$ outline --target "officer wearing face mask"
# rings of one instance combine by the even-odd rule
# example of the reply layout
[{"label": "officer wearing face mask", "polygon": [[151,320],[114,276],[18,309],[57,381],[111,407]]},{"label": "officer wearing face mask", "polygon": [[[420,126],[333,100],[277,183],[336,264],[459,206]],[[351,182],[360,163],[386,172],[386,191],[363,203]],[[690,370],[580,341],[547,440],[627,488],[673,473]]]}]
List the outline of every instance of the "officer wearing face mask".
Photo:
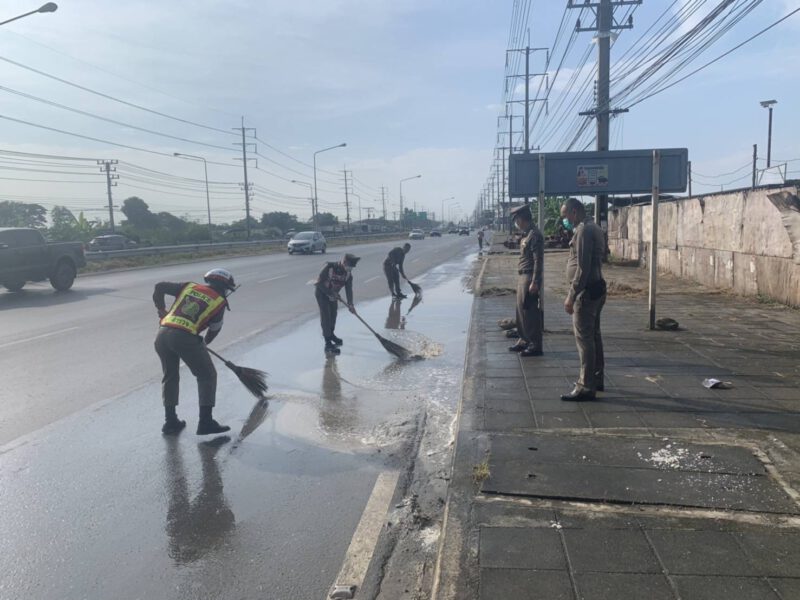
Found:
[{"label": "officer wearing face mask", "polygon": [[604,232],[586,213],[583,203],[575,198],[570,198],[561,206],[561,216],[566,229],[574,232],[570,245],[570,250],[566,271],[569,288],[564,304],[565,311],[572,316],[574,333],[580,361],[579,379],[570,393],[561,395],[561,400],[570,401],[595,400],[596,391],[604,391],[604,356],[600,325],[600,316],[606,300],[606,284],[602,274],[602,267],[606,246]]},{"label": "officer wearing face mask", "polygon": [[339,293],[343,287],[345,290],[347,306],[351,313],[355,312],[353,301],[353,283],[352,270],[361,258],[348,253],[338,262],[330,262],[326,263],[319,275],[315,285],[315,296],[319,307],[322,332],[325,340],[325,354],[340,354],[339,346],[343,345],[343,340],[335,335],[335,329],[338,311]]}]

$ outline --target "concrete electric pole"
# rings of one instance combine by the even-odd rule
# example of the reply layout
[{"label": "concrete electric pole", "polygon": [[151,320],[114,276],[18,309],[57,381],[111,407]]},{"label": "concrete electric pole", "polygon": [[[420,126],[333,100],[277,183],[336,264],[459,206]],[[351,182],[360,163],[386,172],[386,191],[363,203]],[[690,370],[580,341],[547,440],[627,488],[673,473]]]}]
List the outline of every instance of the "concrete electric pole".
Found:
[{"label": "concrete electric pole", "polygon": [[102,166],[100,171],[106,173],[109,218],[111,233],[115,232],[115,225],[113,209],[112,191],[111,187],[118,185],[114,180],[119,179],[119,175],[115,173],[117,168],[112,166],[118,164],[118,160],[98,160],[97,164]]},{"label": "concrete electric pole", "polygon": [[[579,19],[576,25],[575,32],[596,32],[598,71],[596,86],[596,107],[590,111],[578,113],[582,116],[595,116],[597,123],[597,151],[609,151],[609,126],[611,114],[626,113],[628,109],[610,109],[610,51],[611,41],[615,31],[633,28],[633,21],[631,15],[626,23],[619,24],[615,22],[613,14],[615,7],[641,4],[643,0],[600,0],[593,2],[579,2],[575,0],[569,0],[568,8],[588,8],[595,13],[595,26],[582,27]],[[596,196],[595,221],[607,231],[608,197],[605,193]]]}]

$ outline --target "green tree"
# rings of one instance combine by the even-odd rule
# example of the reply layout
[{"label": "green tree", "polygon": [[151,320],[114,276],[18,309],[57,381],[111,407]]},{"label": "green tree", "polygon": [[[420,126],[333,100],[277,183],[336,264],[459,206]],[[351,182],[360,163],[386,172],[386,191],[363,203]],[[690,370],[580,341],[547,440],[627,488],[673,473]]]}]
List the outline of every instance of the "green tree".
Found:
[{"label": "green tree", "polygon": [[338,224],[340,219],[331,213],[326,212],[324,213],[317,213],[317,223],[319,227],[328,226],[334,226]]},{"label": "green tree", "polygon": [[265,228],[274,228],[280,230],[281,233],[285,233],[291,229],[297,229],[300,225],[297,216],[287,212],[271,212],[267,213],[263,213],[261,219],[261,226]]},{"label": "green tree", "polygon": [[47,211],[42,205],[8,201],[2,201],[0,204],[0,226],[7,227],[19,227],[42,228],[46,227],[47,215]]}]

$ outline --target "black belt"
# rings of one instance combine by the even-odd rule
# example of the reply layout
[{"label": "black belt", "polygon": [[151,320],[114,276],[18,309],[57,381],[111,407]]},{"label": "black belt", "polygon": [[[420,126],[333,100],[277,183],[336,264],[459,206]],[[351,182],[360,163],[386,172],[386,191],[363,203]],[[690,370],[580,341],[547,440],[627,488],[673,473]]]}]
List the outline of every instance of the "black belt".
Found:
[{"label": "black belt", "polygon": [[533,270],[518,270],[518,274],[520,275],[531,274],[533,273]]}]

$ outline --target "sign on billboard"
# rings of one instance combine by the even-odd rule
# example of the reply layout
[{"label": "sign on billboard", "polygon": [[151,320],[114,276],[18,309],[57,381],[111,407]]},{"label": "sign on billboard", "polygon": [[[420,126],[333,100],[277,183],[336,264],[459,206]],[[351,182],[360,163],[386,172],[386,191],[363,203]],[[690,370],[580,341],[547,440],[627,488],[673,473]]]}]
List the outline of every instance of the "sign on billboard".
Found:
[{"label": "sign on billboard", "polygon": [[[653,183],[653,149],[592,152],[546,153],[533,153],[511,154],[509,165],[509,195],[516,198],[537,196],[540,191],[540,156],[544,158],[544,193],[548,195],[574,195],[644,193],[651,192]],[[660,189],[662,193],[686,191],[688,175],[688,150],[684,148],[660,149]]]}]

